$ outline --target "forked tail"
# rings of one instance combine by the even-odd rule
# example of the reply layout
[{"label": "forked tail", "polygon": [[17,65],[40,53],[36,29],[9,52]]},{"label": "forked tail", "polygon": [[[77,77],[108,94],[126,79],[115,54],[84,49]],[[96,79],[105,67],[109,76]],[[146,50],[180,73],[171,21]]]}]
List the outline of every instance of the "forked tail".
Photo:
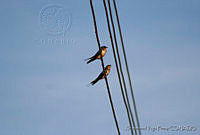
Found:
[{"label": "forked tail", "polygon": [[93,85],[97,83],[99,79],[100,78],[98,78],[94,80],[89,84]]},{"label": "forked tail", "polygon": [[92,58],[94,57],[90,58],[89,58],[87,62],[87,64],[88,64],[96,59]]}]

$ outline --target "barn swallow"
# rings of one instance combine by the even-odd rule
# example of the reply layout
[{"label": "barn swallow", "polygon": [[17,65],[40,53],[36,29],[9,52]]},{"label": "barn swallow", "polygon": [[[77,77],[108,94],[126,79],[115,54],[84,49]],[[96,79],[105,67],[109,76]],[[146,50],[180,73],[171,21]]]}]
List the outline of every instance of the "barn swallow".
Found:
[{"label": "barn swallow", "polygon": [[95,80],[93,80],[90,84],[94,85],[96,83],[100,80],[103,79],[110,73],[111,65],[107,65],[104,69]]},{"label": "barn swallow", "polygon": [[98,52],[93,56],[85,60],[88,60],[87,63],[88,64],[93,61],[97,59],[101,59],[99,58],[104,57],[107,51],[106,47],[107,48],[109,47],[103,46],[102,46]]}]

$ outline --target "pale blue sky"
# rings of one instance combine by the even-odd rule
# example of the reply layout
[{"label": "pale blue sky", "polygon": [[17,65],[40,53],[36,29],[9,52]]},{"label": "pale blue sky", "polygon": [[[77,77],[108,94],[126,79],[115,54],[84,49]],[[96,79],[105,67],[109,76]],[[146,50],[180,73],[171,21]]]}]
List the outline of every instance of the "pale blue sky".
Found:
[{"label": "pale blue sky", "polygon": [[[0,59],[1,63],[0,70],[0,135],[101,135],[116,134],[116,131],[108,98],[104,81],[100,81],[93,88],[86,85],[102,71],[100,61],[87,65],[84,60],[92,55],[96,52],[97,48],[89,2],[81,0],[36,0],[32,1],[28,0],[1,0],[0,3]],[[168,127],[176,125],[179,126],[194,126],[198,130],[194,132],[160,132],[142,131],[143,135],[178,135],[200,135],[200,118],[199,114],[200,110],[200,88],[199,84],[200,80],[200,11],[200,0],[144,0],[140,1],[130,0],[117,0],[121,22],[133,84],[140,121],[142,127],[149,126],[155,127],[160,125]],[[111,73],[108,77],[120,127],[122,134],[131,134],[125,130],[128,124],[126,113],[120,92],[113,59],[111,47],[108,36],[103,6],[101,0],[94,0],[95,11],[96,10],[99,29],[102,44],[108,46],[108,52],[104,59],[105,63],[112,65]],[[49,35],[41,27],[39,21],[39,16],[42,9],[47,6],[52,4],[63,6],[71,15],[71,25],[64,35]],[[66,43],[42,43],[41,40],[64,39]]]}]

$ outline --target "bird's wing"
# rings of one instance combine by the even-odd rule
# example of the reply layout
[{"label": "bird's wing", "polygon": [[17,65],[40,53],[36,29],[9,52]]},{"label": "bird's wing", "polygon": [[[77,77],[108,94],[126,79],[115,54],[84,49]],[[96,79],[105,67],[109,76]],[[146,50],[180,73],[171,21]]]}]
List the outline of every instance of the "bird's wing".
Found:
[{"label": "bird's wing", "polygon": [[100,79],[102,79],[105,74],[105,70],[103,70],[99,75],[97,78]]},{"label": "bird's wing", "polygon": [[92,57],[90,58],[95,58],[96,59],[100,54],[101,56],[101,50],[100,50]]}]

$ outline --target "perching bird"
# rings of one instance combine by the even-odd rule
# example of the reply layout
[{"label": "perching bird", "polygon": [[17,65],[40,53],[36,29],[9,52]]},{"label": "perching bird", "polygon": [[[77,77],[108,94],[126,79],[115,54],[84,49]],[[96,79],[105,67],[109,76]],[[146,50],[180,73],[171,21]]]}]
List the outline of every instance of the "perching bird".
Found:
[{"label": "perching bird", "polygon": [[111,65],[107,65],[104,69],[95,80],[93,80],[90,84],[94,85],[96,83],[101,79],[103,79],[110,73]]},{"label": "perching bird", "polygon": [[102,57],[104,57],[107,51],[106,47],[107,48],[109,47],[103,46],[102,46],[98,52],[93,56],[85,60],[88,60],[87,63],[88,64],[93,61],[97,59],[100,59],[102,55]]}]

